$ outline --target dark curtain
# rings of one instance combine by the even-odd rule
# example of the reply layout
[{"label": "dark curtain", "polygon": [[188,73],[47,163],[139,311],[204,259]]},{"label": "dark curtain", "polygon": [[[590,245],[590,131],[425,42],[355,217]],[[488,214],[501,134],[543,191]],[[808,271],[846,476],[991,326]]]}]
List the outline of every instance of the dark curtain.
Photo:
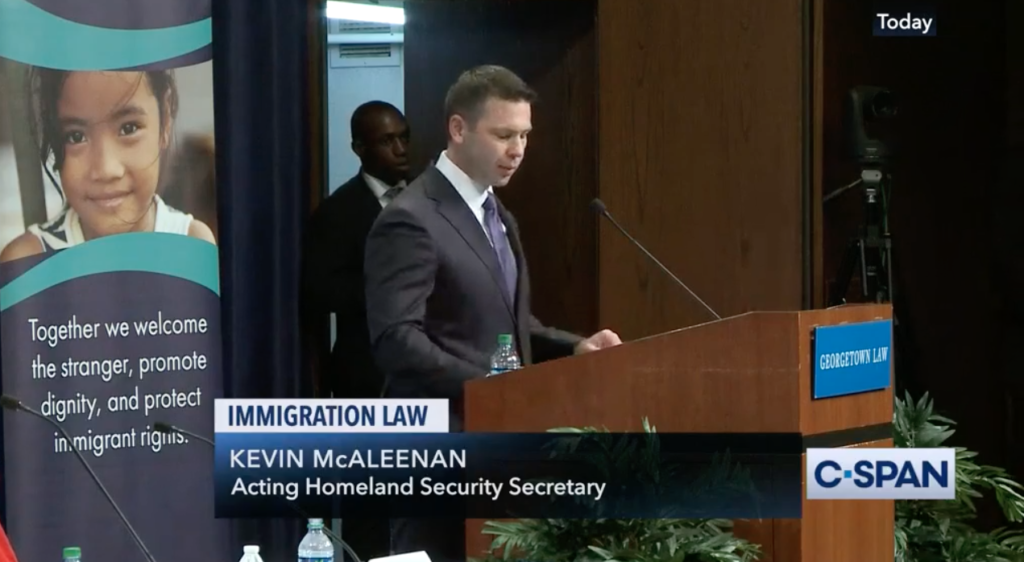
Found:
[{"label": "dark curtain", "polygon": [[[308,108],[310,89],[308,82],[308,3],[303,0],[214,0],[213,5],[213,35],[219,217],[221,258],[225,394],[235,398],[292,398],[313,396],[303,368],[299,324],[299,275],[301,230],[309,209],[311,147]],[[298,518],[290,520],[242,520],[233,525],[232,556],[241,557],[243,544],[260,544],[263,560],[293,560],[304,531],[304,522]]]},{"label": "dark curtain", "polygon": [[1005,398],[1007,425],[1003,445],[1009,456],[1006,468],[1016,477],[1024,476],[1024,452],[1019,445],[1024,438],[1024,379],[1020,363],[1020,352],[1024,347],[1024,240],[1024,224],[1020,216],[1024,203],[1024,146],[1011,146],[1004,167],[1003,177],[993,192],[991,215],[993,259],[996,301],[997,334],[996,351],[997,385],[1006,389]]}]

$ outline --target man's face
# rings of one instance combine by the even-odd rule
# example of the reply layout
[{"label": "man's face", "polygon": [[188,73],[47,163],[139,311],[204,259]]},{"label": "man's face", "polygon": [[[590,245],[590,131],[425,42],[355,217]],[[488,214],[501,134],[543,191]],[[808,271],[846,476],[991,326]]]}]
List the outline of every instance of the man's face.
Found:
[{"label": "man's face", "polygon": [[393,111],[378,111],[368,116],[364,124],[364,139],[355,145],[355,150],[361,161],[365,172],[391,185],[407,179],[409,168],[407,152],[410,138],[409,128],[403,116]]},{"label": "man's face", "polygon": [[467,174],[474,180],[484,185],[499,187],[507,184],[523,161],[529,133],[532,129],[530,104],[525,101],[506,101],[492,98],[485,103],[475,123],[469,123],[456,116],[452,125],[452,140],[459,148]]}]

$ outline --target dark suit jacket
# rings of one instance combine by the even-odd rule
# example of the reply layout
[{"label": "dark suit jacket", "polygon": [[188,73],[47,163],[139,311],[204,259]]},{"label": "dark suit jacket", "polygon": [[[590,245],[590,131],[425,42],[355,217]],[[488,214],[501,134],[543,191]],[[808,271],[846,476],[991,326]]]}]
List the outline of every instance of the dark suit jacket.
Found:
[{"label": "dark suit jacket", "polygon": [[367,234],[382,209],[378,201],[360,174],[341,186],[319,205],[309,222],[304,260],[304,288],[307,310],[315,315],[325,316],[332,312],[336,314],[337,324],[336,340],[327,369],[327,382],[338,398],[375,398],[381,395],[384,377],[374,364],[367,327],[363,277],[364,250]]},{"label": "dark suit jacket", "polygon": [[499,206],[518,265],[518,284],[515,302],[510,302],[502,288],[501,273],[495,253],[477,219],[450,182],[435,168],[429,168],[380,214],[369,235],[366,248],[365,277],[370,336],[378,366],[387,374],[389,396],[453,399],[453,425],[459,426],[463,382],[487,375],[499,333],[514,334],[524,364],[570,355],[581,337],[544,326],[530,313],[530,290],[528,273],[515,220],[504,207]]}]

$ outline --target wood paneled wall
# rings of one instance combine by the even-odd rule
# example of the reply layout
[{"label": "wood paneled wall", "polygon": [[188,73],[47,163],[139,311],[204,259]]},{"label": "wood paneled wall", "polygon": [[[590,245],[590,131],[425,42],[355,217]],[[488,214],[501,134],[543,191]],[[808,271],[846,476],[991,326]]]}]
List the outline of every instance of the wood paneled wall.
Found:
[{"label": "wood paneled wall", "polygon": [[[722,316],[753,310],[800,310],[803,291],[802,206],[801,0],[758,1],[754,0],[647,0],[640,2],[601,0],[597,17],[599,53],[599,192],[613,215]],[[710,320],[709,314],[606,223],[600,227],[599,315],[601,321],[631,339]]]}]

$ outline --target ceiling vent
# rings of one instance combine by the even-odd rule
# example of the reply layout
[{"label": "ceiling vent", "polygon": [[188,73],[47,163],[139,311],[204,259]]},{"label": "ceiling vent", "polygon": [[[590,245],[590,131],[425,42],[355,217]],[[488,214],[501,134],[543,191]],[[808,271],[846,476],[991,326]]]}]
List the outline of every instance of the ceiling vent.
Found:
[{"label": "ceiling vent", "polygon": [[400,46],[404,39],[403,26],[396,26],[385,24],[331,20],[329,24],[329,32],[327,40],[329,45],[329,68],[378,67],[401,66],[401,50]]}]

